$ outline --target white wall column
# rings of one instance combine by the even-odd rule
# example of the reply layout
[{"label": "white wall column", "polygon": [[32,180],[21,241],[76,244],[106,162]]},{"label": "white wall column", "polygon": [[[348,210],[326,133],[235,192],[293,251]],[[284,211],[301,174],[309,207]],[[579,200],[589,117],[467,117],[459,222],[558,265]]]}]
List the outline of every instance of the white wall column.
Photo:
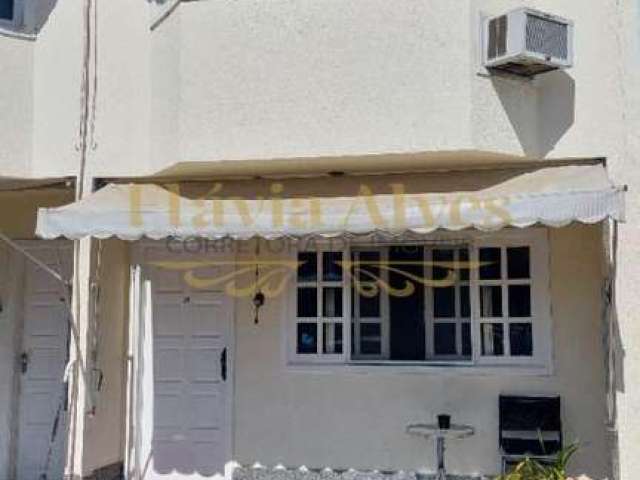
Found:
[{"label": "white wall column", "polygon": [[69,417],[67,447],[67,456],[65,464],[65,479],[80,479],[91,472],[85,472],[85,435],[90,396],[90,375],[89,354],[90,338],[91,282],[92,252],[93,242],[90,238],[74,242],[74,264],[72,305],[73,315],[71,328],[70,353],[69,398]]},{"label": "white wall column", "polygon": [[630,197],[631,214],[627,225],[621,225],[619,229],[616,284],[617,330],[617,341],[621,348],[617,355],[616,372],[616,395],[617,425],[619,464],[619,480],[635,480],[640,470],[640,459],[637,452],[640,447],[640,367],[640,299],[638,295],[640,288],[640,246],[637,241],[640,236],[640,229],[637,224],[638,218],[638,208]]}]

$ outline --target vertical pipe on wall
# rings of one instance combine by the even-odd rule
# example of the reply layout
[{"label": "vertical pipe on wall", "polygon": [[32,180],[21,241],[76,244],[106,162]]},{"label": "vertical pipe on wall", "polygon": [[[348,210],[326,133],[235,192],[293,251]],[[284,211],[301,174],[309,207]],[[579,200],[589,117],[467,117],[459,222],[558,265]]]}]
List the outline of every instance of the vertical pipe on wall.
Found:
[{"label": "vertical pipe on wall", "polygon": [[[89,312],[88,308],[90,283],[88,279],[90,275],[91,255],[91,239],[74,240],[72,304],[72,319],[69,355],[71,368],[71,374],[69,380],[69,394],[67,434],[67,448],[65,466],[65,478],[73,478],[84,475],[82,459],[85,427],[86,391],[88,387],[86,357],[89,335],[87,324]],[[83,50],[81,72],[80,99],[80,117],[78,129],[78,141],[79,161],[76,186],[76,201],[81,200],[91,183],[87,178],[86,172],[88,151],[89,116],[91,99],[91,62],[93,41],[92,16],[95,0],[84,0],[82,14],[82,34]]]}]

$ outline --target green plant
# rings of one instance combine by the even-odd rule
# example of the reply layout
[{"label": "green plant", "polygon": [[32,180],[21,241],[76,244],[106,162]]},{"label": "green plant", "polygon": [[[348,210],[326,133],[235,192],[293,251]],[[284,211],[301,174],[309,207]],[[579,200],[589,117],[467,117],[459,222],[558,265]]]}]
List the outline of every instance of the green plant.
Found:
[{"label": "green plant", "polygon": [[496,478],[496,480],[568,480],[566,469],[571,459],[578,449],[578,445],[574,444],[560,451],[552,462],[543,462],[530,458],[526,458],[522,461],[510,472]]}]

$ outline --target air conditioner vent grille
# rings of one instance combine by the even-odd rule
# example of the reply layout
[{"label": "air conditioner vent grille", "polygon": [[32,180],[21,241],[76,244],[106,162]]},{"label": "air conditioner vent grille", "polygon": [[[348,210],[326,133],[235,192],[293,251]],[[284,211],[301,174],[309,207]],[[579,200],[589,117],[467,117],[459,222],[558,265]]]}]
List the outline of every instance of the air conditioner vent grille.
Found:
[{"label": "air conditioner vent grille", "polygon": [[487,54],[489,59],[493,59],[505,55],[507,48],[507,36],[508,20],[506,15],[505,15],[492,19],[489,23],[489,29],[488,50]]},{"label": "air conditioner vent grille", "polygon": [[568,59],[567,26],[568,25],[535,15],[528,14],[526,24],[526,50],[550,57],[564,59]]}]

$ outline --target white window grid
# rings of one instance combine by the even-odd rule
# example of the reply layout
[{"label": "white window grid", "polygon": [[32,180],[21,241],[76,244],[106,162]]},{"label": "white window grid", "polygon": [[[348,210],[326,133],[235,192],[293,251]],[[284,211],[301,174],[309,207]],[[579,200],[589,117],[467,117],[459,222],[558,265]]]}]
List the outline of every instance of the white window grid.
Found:
[{"label": "white window grid", "polygon": [[[323,253],[328,252],[338,252],[342,254],[342,261],[348,258],[347,250],[338,250],[318,247],[314,252],[306,251],[316,254],[316,279],[312,281],[296,281],[293,297],[293,310],[295,317],[295,327],[293,332],[293,349],[297,358],[306,361],[332,362],[346,360],[346,354],[349,350],[350,336],[346,320],[350,307],[349,295],[345,295],[349,284],[346,272],[342,271],[342,279],[338,281],[323,280]],[[297,353],[298,324],[315,323],[316,327],[316,353]],[[316,288],[316,317],[297,317],[297,297],[298,289],[305,288]],[[323,305],[323,293],[325,288],[342,288],[342,315],[338,317],[334,316],[324,316]],[[342,352],[336,353],[323,353],[325,342],[325,325],[342,325]],[[329,328],[330,333],[335,331]]]},{"label": "white window grid", "polygon": [[[425,361],[399,362],[382,358],[360,359],[352,357],[351,324],[351,282],[350,275],[343,272],[342,282],[321,282],[321,270],[318,271],[318,280],[322,283],[341,283],[343,290],[343,317],[326,320],[343,323],[343,350],[341,354],[322,354],[323,336],[321,309],[321,289],[318,283],[318,318],[296,318],[296,287],[290,297],[290,318],[294,318],[293,328],[287,328],[287,341],[288,361],[295,365],[316,364],[364,364],[372,362],[376,365],[397,365],[401,363],[436,365],[518,366],[544,368],[548,371],[552,368],[551,317],[549,282],[549,271],[548,232],[542,228],[534,228],[526,230],[504,232],[489,238],[480,232],[471,233],[469,237],[469,254],[472,264],[478,261],[479,248],[496,246],[501,248],[501,255],[506,255],[506,247],[511,246],[519,247],[530,246],[530,279],[483,280],[482,284],[498,283],[507,290],[509,285],[529,284],[531,293],[531,317],[508,318],[508,296],[503,293],[502,300],[503,317],[498,320],[506,322],[504,336],[508,336],[508,324],[532,322],[533,355],[529,357],[523,356],[511,357],[505,345],[505,356],[481,356],[481,325],[478,269],[471,269],[468,282],[470,290],[472,358],[447,359],[440,356],[429,358]],[[297,322],[315,322],[318,329],[317,354],[296,355]],[[343,249],[327,248],[320,242],[317,246],[317,259],[320,270],[322,261],[320,255],[322,251],[342,251],[343,259],[349,259],[352,251],[371,251],[377,247],[364,244],[348,245]],[[316,286],[316,282],[300,283],[300,286]],[[506,269],[506,258],[501,257],[501,268]],[[433,243],[412,242],[429,248]],[[443,245],[442,249],[455,248]],[[500,276],[506,277],[506,272]]]},{"label": "white window grid", "polygon": [[[352,285],[350,290],[353,291],[353,316],[351,320],[353,325],[353,349],[349,358],[353,360],[383,360],[389,358],[390,350],[390,344],[389,305],[388,296],[378,284],[379,311],[380,315],[376,317],[364,317],[360,315],[360,296],[356,288]],[[379,354],[367,354],[361,352],[361,340],[367,340],[367,338],[361,336],[361,325],[380,325],[380,340],[381,350]],[[380,263],[384,263],[388,261],[388,249],[384,248],[365,248],[351,250],[353,260],[357,262],[361,261],[361,254],[365,252],[374,252],[379,254]],[[388,283],[388,270],[379,268],[379,277],[383,282]],[[366,280],[366,275],[360,275],[360,282],[363,285],[376,283],[372,280]],[[354,278],[350,278],[352,284]],[[359,275],[358,273],[353,273],[353,275]]]},{"label": "white window grid", "polygon": [[[471,356],[463,356],[463,346],[462,329],[464,324],[472,324],[471,296],[471,274],[470,269],[466,269],[468,274],[466,279],[462,279],[462,267],[471,260],[470,244],[461,244],[459,245],[447,245],[425,249],[425,257],[430,265],[431,279],[435,279],[434,270],[438,267],[432,264],[435,262],[433,255],[434,250],[444,250],[453,252],[453,261],[456,266],[454,270],[455,278],[454,283],[450,286],[454,288],[455,296],[454,307],[455,311],[453,317],[435,317],[435,287],[426,287],[425,310],[427,358],[439,361],[454,360],[469,361]],[[451,324],[455,325],[456,354],[449,355],[441,354],[436,354],[435,337],[436,324]],[[469,289],[469,315],[464,318],[462,314],[462,291],[465,287]],[[467,250],[467,259],[462,259],[461,250]],[[473,353],[473,341],[471,347]]]},{"label": "white window grid", "polygon": [[[502,337],[503,355],[497,355],[483,354],[482,349],[482,344],[478,346],[481,350],[478,350],[479,355],[487,357],[512,357],[511,353],[510,336],[510,325],[521,323],[533,324],[533,311],[534,299],[530,297],[531,315],[527,317],[509,317],[509,286],[518,285],[530,286],[530,295],[534,296],[534,291],[532,283],[532,272],[531,270],[532,254],[530,245],[513,245],[483,245],[478,248],[478,257],[480,249],[485,248],[495,248],[500,250],[500,279],[481,279],[479,273],[475,288],[478,300],[478,313],[477,320],[480,338],[483,335],[482,324],[491,324],[502,325]],[[508,279],[507,250],[513,247],[529,247],[529,278],[523,279]],[[483,316],[480,306],[480,293],[483,286],[494,287],[499,287],[501,292],[501,315],[497,316],[487,317]],[[535,338],[531,339],[535,349]]]}]

